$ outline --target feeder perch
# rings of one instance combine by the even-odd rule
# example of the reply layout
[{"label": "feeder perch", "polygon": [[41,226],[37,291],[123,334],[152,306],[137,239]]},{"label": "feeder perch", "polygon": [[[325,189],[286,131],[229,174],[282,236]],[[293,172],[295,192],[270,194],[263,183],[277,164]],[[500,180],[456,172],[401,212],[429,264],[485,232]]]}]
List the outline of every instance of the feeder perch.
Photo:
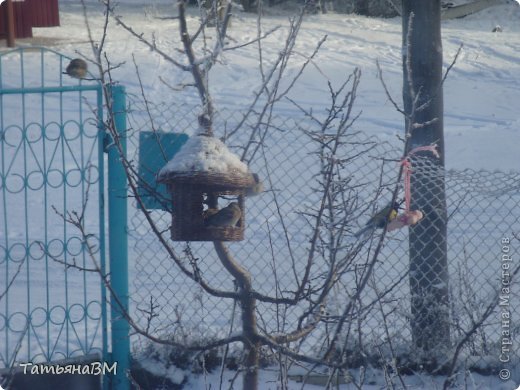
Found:
[{"label": "feeder perch", "polygon": [[[172,214],[171,237],[173,241],[238,241],[243,240],[245,227],[245,200],[246,190],[255,184],[254,178],[248,170],[246,165],[235,155],[231,153],[223,143],[214,138],[201,135],[190,138],[182,148],[166,166],[160,170],[157,181],[166,184],[172,203]],[[222,209],[232,202],[236,201],[240,208],[241,216],[235,226],[209,226],[205,218],[208,209]]]}]

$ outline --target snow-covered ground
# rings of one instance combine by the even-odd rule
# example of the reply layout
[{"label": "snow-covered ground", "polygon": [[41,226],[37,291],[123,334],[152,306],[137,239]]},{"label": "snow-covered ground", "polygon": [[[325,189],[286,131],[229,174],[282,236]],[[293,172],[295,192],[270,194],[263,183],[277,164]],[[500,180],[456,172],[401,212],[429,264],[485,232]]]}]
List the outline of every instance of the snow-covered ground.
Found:
[{"label": "snow-covered ground", "polygon": [[[445,21],[442,26],[444,57],[446,66],[451,62],[459,46],[464,45],[462,54],[445,86],[445,125],[447,152],[446,160],[449,167],[466,167],[508,170],[520,164],[515,149],[519,135],[519,118],[514,105],[519,99],[518,77],[520,68],[519,54],[520,10],[518,4],[511,4],[494,7],[463,19]],[[402,132],[402,118],[387,100],[377,77],[375,63],[378,59],[382,65],[386,80],[396,99],[401,100],[401,24],[398,18],[383,20],[350,15],[327,14],[306,16],[296,48],[302,55],[309,54],[320,39],[327,34],[327,39],[314,62],[316,66],[309,67],[292,95],[301,104],[309,107],[326,100],[328,93],[326,81],[339,82],[356,66],[364,72],[356,105],[364,112],[358,122],[359,129],[368,132],[391,135]],[[170,85],[190,81],[190,75],[178,71],[158,55],[133,39],[113,22],[110,28],[107,49],[113,62],[126,61],[115,73],[116,77],[132,91],[138,93],[132,55],[134,55],[149,97],[151,101],[164,99],[166,89],[159,76]],[[257,47],[253,45],[233,52],[226,52],[221,63],[213,69],[210,85],[217,108],[239,109],[248,103],[251,94],[260,84]],[[118,12],[124,21],[149,38],[153,36],[158,47],[180,59],[174,48],[180,47],[176,20],[168,18],[176,15],[175,6],[169,2],[150,1],[143,2],[121,2]],[[79,5],[74,2],[62,2],[61,28],[36,29],[35,36],[57,38],[55,49],[73,56],[76,50],[88,56],[90,51],[86,43],[87,38]],[[232,45],[238,45],[256,37],[256,17],[237,11],[230,34],[233,38]],[[264,59],[276,54],[284,34],[283,30],[266,39],[264,45]],[[263,20],[264,32],[278,25],[287,25],[287,16],[272,16],[273,10],[267,10]],[[191,90],[167,93],[167,100],[189,101],[197,98]],[[92,6],[91,21],[95,35],[99,36],[100,19]],[[295,107],[288,103],[279,109],[296,112]],[[197,19],[192,9],[191,27],[193,32]],[[499,24],[503,32],[493,33],[492,29]]]},{"label": "snow-covered ground", "polygon": [[[462,19],[443,22],[444,65],[450,64],[460,44],[465,46],[444,87],[446,161],[448,168],[468,168],[506,171],[519,169],[520,117],[520,6],[513,2]],[[323,37],[327,36],[325,43],[290,95],[300,106],[322,110],[329,95],[327,81],[337,86],[357,66],[363,73],[355,106],[363,112],[356,123],[356,130],[393,142],[403,132],[403,119],[388,100],[377,77],[376,61],[380,61],[386,82],[395,98],[399,103],[402,88],[401,61],[401,23],[399,19],[372,19],[354,15],[327,14],[306,16],[296,46],[299,56],[289,66],[288,76],[294,75],[300,65]],[[195,91],[188,88],[174,90],[167,87],[191,82],[190,75],[180,71],[132,37],[112,20],[109,27],[106,49],[112,64],[123,63],[113,73],[113,77],[126,87],[129,94],[141,95],[133,60],[137,63],[147,97],[152,102],[196,107],[198,103]],[[210,76],[210,87],[217,110],[239,112],[248,106],[254,93],[261,85],[258,63],[258,46],[251,45],[235,51],[225,52],[220,62],[214,67]],[[156,45],[180,61],[185,60],[175,49],[180,47],[175,7],[170,1],[120,1],[117,13],[138,32],[155,39]],[[73,58],[79,53],[91,57],[81,6],[75,1],[62,1],[61,6],[61,28],[34,29],[35,40],[52,45],[53,49]],[[275,58],[285,37],[289,11],[285,10],[281,16],[268,8],[262,20],[262,28],[265,32],[281,24],[281,29],[266,38],[263,44],[263,56],[267,66]],[[237,46],[257,37],[256,16],[236,11],[230,32],[231,44]],[[475,389],[513,389],[513,383],[475,375],[470,378]],[[94,36],[100,38],[102,18],[95,1],[88,1],[88,14]],[[299,110],[289,101],[281,101],[275,113],[281,117],[300,118]],[[440,388],[440,383],[437,378],[418,377],[409,382],[412,388]],[[205,388],[211,383],[215,386],[220,378],[214,376],[193,378],[189,382],[193,389]],[[262,389],[276,389],[274,372],[262,372]],[[194,31],[198,22],[196,9],[189,9],[189,28]],[[363,387],[369,389],[382,388],[382,378],[375,373],[374,385]],[[136,268],[131,258],[131,277],[146,270]],[[499,24],[503,32],[492,33],[492,29]],[[301,388],[300,384],[291,381],[291,388]],[[261,236],[254,236],[253,241],[261,241]],[[20,44],[32,44],[23,40]]]}]

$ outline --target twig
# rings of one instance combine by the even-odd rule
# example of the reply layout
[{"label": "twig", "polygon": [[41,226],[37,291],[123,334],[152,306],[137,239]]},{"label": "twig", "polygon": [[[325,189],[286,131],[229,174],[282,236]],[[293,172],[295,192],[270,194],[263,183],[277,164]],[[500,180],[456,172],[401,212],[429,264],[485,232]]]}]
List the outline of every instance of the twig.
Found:
[{"label": "twig", "polygon": [[132,28],[123,22],[122,18],[114,14],[113,10],[110,10],[110,13],[120,26],[122,27],[133,36],[152,50],[157,53],[166,60],[178,68],[184,71],[191,71],[191,67],[187,65],[183,64],[179,62],[156,46],[155,44],[144,38],[144,33],[138,33]]},{"label": "twig", "polygon": [[[208,136],[213,136],[212,123],[214,111],[213,105],[206,82],[204,78],[204,72],[202,71],[193,51],[192,42],[188,32],[185,13],[185,4],[184,0],[179,0],[178,5],[180,22],[179,24],[181,40],[183,44],[186,57],[187,57],[190,65],[190,72],[192,73],[201,101],[203,108],[204,115],[206,115],[209,122],[204,130]],[[223,28],[225,34],[225,25]],[[229,17],[226,18],[229,22]]]},{"label": "twig", "polygon": [[4,298],[15,281],[21,270],[25,262],[25,258],[26,260],[25,256],[20,263],[19,263],[14,275],[12,276],[3,292],[0,295],[0,301]]}]

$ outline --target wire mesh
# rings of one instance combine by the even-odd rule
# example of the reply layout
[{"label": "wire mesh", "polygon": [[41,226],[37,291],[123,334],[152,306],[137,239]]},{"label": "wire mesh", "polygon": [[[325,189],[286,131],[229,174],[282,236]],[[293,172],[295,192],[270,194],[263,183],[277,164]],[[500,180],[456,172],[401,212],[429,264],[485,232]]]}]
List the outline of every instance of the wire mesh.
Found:
[{"label": "wire mesh", "polygon": [[[354,236],[375,211],[389,203],[398,178],[402,144],[382,140],[357,131],[346,136],[342,152],[343,192],[347,199],[320,227],[320,235],[332,231],[333,217],[342,222],[344,230],[338,256],[345,264],[341,277],[327,300],[326,315],[313,334],[298,345],[301,351],[319,356],[348,303],[355,307],[341,334],[348,351],[359,351],[351,354],[352,365],[356,365],[352,356],[376,356],[388,354],[388,340],[404,355],[412,350],[412,315],[410,281],[418,276],[410,273],[409,228],[387,233],[377,262],[362,294],[352,303],[360,278],[376,248],[379,232],[358,239]],[[266,295],[281,296],[295,290],[306,265],[312,231],[312,211],[319,204],[321,169],[318,146],[309,139],[313,124],[307,120],[273,116],[269,122],[258,125],[255,115],[244,121],[242,112],[219,111],[215,123],[216,135],[225,138],[228,146],[247,161],[251,170],[263,179],[266,190],[260,195],[246,200],[248,226],[245,241],[228,245],[234,257],[251,273],[255,291]],[[505,281],[502,257],[504,239],[509,238],[508,254],[515,253],[515,236],[518,232],[520,216],[519,173],[466,170],[446,170],[431,165],[429,159],[416,158],[412,162],[414,173],[425,173],[443,182],[446,190],[447,212],[437,214],[447,226],[447,303],[452,348],[460,341],[482,315],[487,306],[494,303],[493,312],[466,344],[462,356],[473,367],[492,360],[498,368],[504,331],[503,312],[518,317],[520,288],[512,281],[506,299],[500,307],[497,294]],[[209,296],[194,282],[181,273],[148,227],[142,211],[134,207],[129,223],[133,268],[133,314],[155,334],[173,338],[179,336],[194,342],[224,335],[240,326],[232,312],[237,309],[232,301]],[[157,105],[148,107],[153,115],[149,115],[138,97],[131,104],[131,148],[137,157],[139,131],[154,129],[194,134],[199,107]],[[233,291],[235,281],[224,269],[210,243],[189,243],[207,283],[219,289]],[[259,302],[257,310],[260,330],[270,333],[294,329],[299,315],[307,309],[307,302],[290,308]],[[319,283],[330,262],[324,238],[312,267],[313,283]],[[151,216],[168,241],[170,218],[168,211],[152,210]],[[419,285],[437,283],[438,270],[421,275],[429,280],[416,279]],[[186,244],[172,242],[172,248],[182,256]],[[412,199],[412,204],[433,204],[432,199]],[[258,138],[247,148],[243,148],[254,130]],[[511,362],[518,361],[518,354],[510,353]],[[511,324],[508,330],[512,334],[519,329]],[[439,210],[427,209],[429,215]],[[149,315],[153,306],[154,317]]]}]

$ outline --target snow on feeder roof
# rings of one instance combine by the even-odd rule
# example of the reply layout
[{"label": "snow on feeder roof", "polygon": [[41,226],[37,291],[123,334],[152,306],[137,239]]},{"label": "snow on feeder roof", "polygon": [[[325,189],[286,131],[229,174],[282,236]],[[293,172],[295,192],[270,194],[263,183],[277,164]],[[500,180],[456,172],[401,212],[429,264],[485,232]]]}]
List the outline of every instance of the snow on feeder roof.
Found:
[{"label": "snow on feeder roof", "polygon": [[203,135],[198,135],[189,138],[178,153],[159,171],[159,180],[166,180],[172,177],[186,175],[195,175],[203,173],[231,175],[250,176],[248,168],[246,164],[240,160],[238,156],[230,151],[225,144],[216,138]]}]

